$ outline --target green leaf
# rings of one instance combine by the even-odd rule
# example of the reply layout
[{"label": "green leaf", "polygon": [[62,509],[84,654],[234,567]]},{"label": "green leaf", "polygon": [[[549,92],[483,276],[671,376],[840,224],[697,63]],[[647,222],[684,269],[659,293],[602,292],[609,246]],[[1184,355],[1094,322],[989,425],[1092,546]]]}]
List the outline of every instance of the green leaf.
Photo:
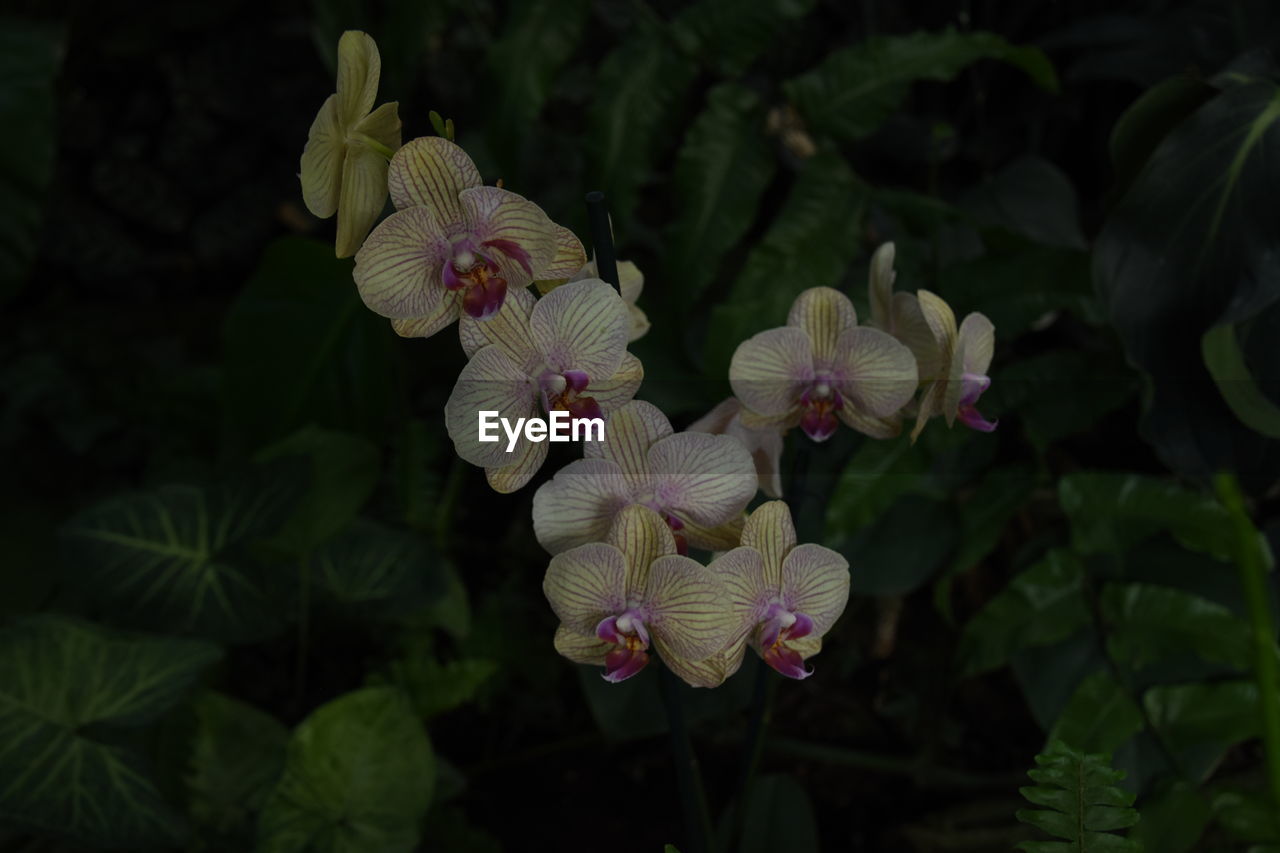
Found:
[{"label": "green leaf", "polygon": [[83,843],[132,849],[180,844],[187,829],[163,797],[138,754],[114,743],[111,736],[152,722],[173,705],[207,666],[221,657],[217,647],[204,642],[167,638],[132,637],[64,617],[44,616],[20,621],[0,631],[0,818],[43,832],[67,835]]},{"label": "green leaf", "polygon": [[8,16],[0,17],[0,125],[5,131],[0,146],[0,304],[16,293],[25,283],[27,270],[39,244],[45,195],[52,177],[57,146],[55,135],[55,81],[62,62],[64,36],[60,28]]},{"label": "green leaf", "polygon": [[1215,822],[1239,840],[1251,843],[1280,844],[1280,816],[1275,809],[1268,792],[1257,793],[1246,791],[1227,790],[1218,793],[1214,798],[1212,805]]},{"label": "green leaf", "polygon": [[739,343],[759,331],[784,325],[791,303],[800,292],[814,286],[839,286],[846,269],[859,251],[862,219],[866,203],[866,186],[839,156],[823,153],[807,160],[784,204],[759,243],[753,247],[727,298],[712,309],[705,347],[704,374],[718,378],[726,377],[733,352]]},{"label": "green leaf", "polygon": [[913,444],[908,441],[863,441],[841,472],[826,509],[826,544],[837,549],[852,533],[869,525],[886,512],[898,498],[906,494],[925,494],[934,497],[943,497],[934,483],[929,471],[929,460],[921,444]]},{"label": "green leaf", "polygon": [[283,771],[288,730],[274,717],[250,705],[215,691],[203,691],[193,701],[196,723],[192,752],[185,780],[190,815],[204,835],[225,839],[230,844],[238,844],[247,849],[253,836],[254,820]]},{"label": "green leaf", "polygon": [[746,799],[742,838],[738,853],[770,853],[783,850],[793,853],[817,853],[819,846],[816,820],[810,799],[803,787],[790,777],[778,774],[766,774],[757,777],[752,784]]},{"label": "green leaf", "polygon": [[72,577],[82,581],[114,618],[136,626],[238,642],[259,639],[283,625],[275,575],[264,571],[248,556],[247,546],[279,529],[297,504],[298,483],[278,475],[285,466],[275,465],[249,476],[213,486],[169,485],[147,492],[125,493],[81,513],[65,524],[61,533],[64,561]]},{"label": "green leaf", "polygon": [[1090,275],[1088,252],[1053,246],[1040,246],[1017,240],[981,258],[952,264],[942,270],[939,291],[953,307],[959,318],[972,311],[983,313],[991,320],[1001,338],[1011,339],[1028,331],[1041,319],[1052,312],[1066,310],[1089,322],[1099,315]]},{"label": "green leaf", "polygon": [[447,579],[441,572],[439,558],[433,555],[421,536],[408,531],[399,530],[360,518],[340,534],[313,552],[308,559],[311,576],[317,585],[338,602],[348,605],[377,605],[378,611],[402,612],[437,600],[447,593]]},{"label": "green leaf", "polygon": [[722,84],[709,91],[706,107],[689,129],[675,165],[674,182],[679,194],[679,214],[667,231],[667,279],[681,285],[663,292],[674,301],[684,305],[697,298],[716,275],[727,252],[738,243],[752,223],[761,196],[775,173],[775,155],[763,132],[763,111],[758,97],[747,88],[733,84]]},{"label": "green leaf", "polygon": [[951,29],[935,33],[919,32],[901,37],[876,37],[852,47],[830,53],[820,66],[784,84],[784,89],[812,130],[850,141],[873,133],[904,102],[912,83],[918,80],[949,81],[963,68],[982,58],[1000,59],[1023,69],[1042,89],[1057,91],[1057,78],[1047,58],[1038,49],[1012,46],[994,33],[977,31],[964,33]]},{"label": "green leaf", "polygon": [[1111,629],[1108,641],[1112,656],[1127,663],[1134,669],[1174,656],[1193,654],[1206,661],[1245,670],[1251,666],[1252,649],[1248,625],[1230,609],[1188,592],[1168,587],[1146,584],[1108,584],[1101,595],[1102,613]]},{"label": "green leaf", "polygon": [[1059,740],[1085,752],[1111,753],[1143,729],[1144,723],[1141,711],[1128,691],[1118,683],[1110,672],[1100,670],[1083,680],[1060,716],[1049,736],[1050,741]]},{"label": "green leaf", "polygon": [[1280,439],[1280,408],[1264,394],[1250,371],[1237,339],[1235,326],[1231,323],[1211,327],[1201,338],[1201,348],[1204,362],[1224,400],[1239,420],[1250,428],[1268,437]]},{"label": "green leaf", "polygon": [[1159,531],[1167,530],[1189,549],[1223,559],[1230,558],[1232,544],[1226,512],[1212,497],[1187,489],[1169,481],[1133,474],[1109,473],[1079,473],[1064,476],[1059,483],[1059,500],[1071,522],[1073,546],[1083,554],[1122,552]]},{"label": "green leaf", "polygon": [[1139,853],[1143,849],[1137,842],[1109,833],[1132,826],[1140,821],[1138,813],[1132,806],[1134,795],[1116,787],[1125,774],[1111,768],[1107,756],[1076,751],[1061,741],[1053,741],[1044,753],[1036,756],[1037,768],[1028,772],[1037,785],[1019,789],[1023,796],[1034,805],[1045,807],[1040,809],[1021,809],[1016,814],[1018,820],[1030,824],[1063,841],[1020,843],[1019,849],[1033,853],[1116,853],[1121,850]]},{"label": "green leaf", "polygon": [[374,849],[391,853],[414,850],[419,840],[419,824],[430,804],[435,777],[434,755],[426,734],[403,694],[393,688],[369,687],[346,694],[317,709],[296,728],[288,745],[284,774],[266,804],[259,821],[258,853],[298,853],[316,849],[339,853],[360,853]]},{"label": "green leaf", "polygon": [[490,660],[469,658],[439,661],[433,643],[419,638],[406,644],[401,656],[388,664],[385,675],[377,676],[396,685],[408,695],[420,717],[428,719],[455,709],[473,700],[478,692],[499,670],[498,664]]},{"label": "green leaf", "polygon": [[[901,498],[875,523],[854,535],[840,550],[857,569],[852,573],[851,590],[853,594],[883,596],[904,595],[916,589],[934,575],[950,558],[958,540],[958,525],[954,511],[949,503],[918,495],[906,495]],[[919,530],[929,530],[928,536],[917,535]]]},{"label": "green leaf", "polygon": [[992,552],[998,544],[1006,526],[1020,508],[1025,506],[1035,484],[1035,472],[1024,466],[1008,466],[991,470],[974,491],[960,504],[960,544],[948,574],[964,573],[976,566]]},{"label": "green leaf", "polygon": [[1088,607],[1082,593],[1083,569],[1078,559],[1068,550],[1049,551],[1044,559],[1015,576],[1008,586],[982,608],[965,626],[960,639],[958,657],[963,675],[972,675],[1005,666],[1016,650],[1030,646],[1051,644],[1064,640],[1090,619]]},{"label": "green leaf", "polygon": [[1109,148],[1116,184],[1112,191],[1114,197],[1121,197],[1137,176],[1155,148],[1171,130],[1215,94],[1216,90],[1202,79],[1190,73],[1180,73],[1164,80],[1149,89],[1130,105],[1117,121],[1110,134]]},{"label": "green leaf", "polygon": [[660,139],[677,140],[685,130],[669,118],[681,95],[693,81],[697,70],[692,62],[674,51],[662,33],[648,32],[628,41],[608,55],[596,73],[595,92],[590,113],[590,144],[592,184],[607,192],[615,219],[628,220],[633,217],[638,189],[649,176],[651,160]]},{"label": "green leaf", "polygon": [[1144,704],[1154,725],[1174,748],[1206,743],[1220,745],[1224,749],[1261,735],[1262,718],[1257,683],[1251,680],[1152,686],[1144,695]]},{"label": "green leaf", "polygon": [[394,393],[394,335],[386,321],[364,308],[351,277],[352,261],[335,259],[329,244],[289,236],[269,245],[259,268],[230,307],[223,325],[223,398],[228,436],[234,446],[246,451],[277,440],[310,423],[375,437],[383,436]]},{"label": "green leaf", "polygon": [[361,437],[310,426],[259,453],[255,458],[264,462],[288,456],[309,456],[312,470],[312,485],[293,514],[272,540],[275,545],[293,553],[301,554],[315,547],[347,525],[356,515],[372,493],[380,472],[380,454],[377,445]]},{"label": "green leaf", "polygon": [[720,77],[736,77],[746,70],[755,60],[777,44],[780,37],[787,27],[810,12],[816,0],[765,0],[745,4],[737,0],[701,0],[680,13],[671,23],[671,31],[687,53],[710,65]]},{"label": "green leaf", "polygon": [[[1073,249],[1081,253],[1083,279],[1088,280],[1087,255],[1083,255],[1086,243],[1080,224],[1078,200],[1070,179],[1054,164],[1040,157],[1029,155],[1013,161],[966,195],[962,206],[982,225],[999,227],[1022,235],[1043,246]],[[1049,273],[1053,268],[1045,266],[1042,270]]]},{"label": "green leaf", "polygon": [[1130,837],[1141,844],[1145,850],[1160,853],[1186,853],[1194,848],[1207,827],[1211,818],[1210,801],[1192,785],[1184,781],[1178,781],[1164,786],[1142,802],[1143,819],[1130,831]]},{"label": "green leaf", "polygon": [[1242,425],[1213,383],[1200,351],[1201,338],[1211,327],[1248,319],[1275,301],[1277,268],[1274,247],[1280,243],[1280,218],[1275,216],[1273,187],[1280,183],[1280,85],[1261,79],[1228,87],[1175,127],[1158,145],[1142,171],[1108,218],[1095,244],[1093,270],[1098,291],[1131,361],[1151,378],[1142,431],[1170,468],[1199,478],[1223,470],[1236,471],[1250,489],[1265,490],[1280,476],[1280,457],[1274,441]]}]

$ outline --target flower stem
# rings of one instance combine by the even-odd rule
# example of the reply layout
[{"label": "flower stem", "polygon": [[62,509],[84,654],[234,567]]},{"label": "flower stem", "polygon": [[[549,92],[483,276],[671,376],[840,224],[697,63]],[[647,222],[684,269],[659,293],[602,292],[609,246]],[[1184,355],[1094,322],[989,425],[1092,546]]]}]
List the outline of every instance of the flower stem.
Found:
[{"label": "flower stem", "polygon": [[585,199],[587,207],[590,236],[599,278],[607,282],[615,288],[620,288],[610,219],[604,193],[600,191],[587,192]]},{"label": "flower stem", "polygon": [[380,154],[389,161],[393,158],[395,151],[372,137],[366,134],[358,132],[352,132],[349,136],[350,140],[358,142]]},{"label": "flower stem", "polygon": [[665,665],[661,670],[661,691],[667,715],[679,794],[683,808],[687,837],[680,849],[686,853],[712,853],[712,827],[709,809],[698,765],[686,724],[679,683],[675,675]]},{"label": "flower stem", "polygon": [[1239,569],[1252,631],[1255,675],[1259,688],[1267,775],[1274,804],[1280,814],[1280,675],[1277,671],[1274,625],[1270,607],[1268,585],[1266,576],[1270,563],[1268,547],[1246,512],[1244,500],[1234,476],[1227,472],[1215,476],[1215,486],[1219,499],[1229,513],[1235,538],[1233,555]]}]

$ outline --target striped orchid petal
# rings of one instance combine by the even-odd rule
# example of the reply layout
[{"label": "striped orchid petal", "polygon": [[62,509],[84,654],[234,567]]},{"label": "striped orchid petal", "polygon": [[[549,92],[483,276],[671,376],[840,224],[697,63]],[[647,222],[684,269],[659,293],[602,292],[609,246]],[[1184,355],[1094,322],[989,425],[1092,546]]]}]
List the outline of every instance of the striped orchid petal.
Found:
[{"label": "striped orchid petal", "polygon": [[615,644],[600,640],[594,633],[586,634],[580,633],[561,625],[554,635],[554,647],[559,654],[576,663],[590,665],[603,666],[608,653],[615,648]]},{"label": "striped orchid petal", "polygon": [[769,588],[780,589],[782,582],[782,566],[786,556],[797,545],[797,536],[788,505],[782,501],[769,501],[756,508],[749,516],[743,530],[741,544],[757,551],[761,555],[764,584]]},{"label": "striped orchid petal", "polygon": [[873,326],[887,332],[893,333],[893,288],[896,277],[896,273],[893,268],[895,257],[895,245],[891,242],[886,242],[877,248],[871,259],[869,273],[868,295]]},{"label": "striped orchid petal", "polygon": [[916,362],[909,349],[885,332],[867,327],[850,329],[841,334],[839,345],[842,377],[839,387],[841,394],[854,402],[858,409],[873,417],[884,418],[894,415],[914,396],[918,385],[918,371]]},{"label": "striped orchid petal", "polygon": [[963,349],[963,357],[959,359],[963,366],[963,373],[986,374],[990,366],[994,352],[994,326],[986,316],[976,312],[965,316],[957,334],[957,349]]},{"label": "striped orchid petal", "polygon": [[376,228],[356,254],[354,278],[359,293],[366,306],[380,315],[392,318],[413,318],[436,315],[446,292],[441,281],[441,269],[449,255],[449,244],[433,213],[423,206],[401,210],[389,217]]},{"label": "striped orchid petal", "polygon": [[485,469],[486,479],[492,489],[498,493],[507,494],[517,491],[529,482],[545,461],[549,453],[549,446],[547,442],[532,442],[526,441],[520,443],[512,453],[507,455],[519,458],[501,467]]},{"label": "striped orchid petal", "polygon": [[529,376],[504,352],[494,345],[479,350],[463,369],[445,406],[446,427],[458,455],[476,466],[499,468],[512,463],[512,455],[506,451],[507,442],[503,439],[490,442],[479,442],[478,413],[482,411],[494,411],[512,423],[537,414],[537,390]]},{"label": "striped orchid petal", "polygon": [[379,82],[381,66],[379,51],[373,38],[366,33],[352,30],[344,32],[339,40],[337,55],[338,60],[336,94],[338,119],[346,126],[353,125],[372,110]]},{"label": "striped orchid petal", "polygon": [[[381,153],[358,141],[349,143],[343,167],[335,249],[338,257],[349,257],[357,252],[382,211],[386,198],[387,161]],[[395,124],[394,134],[398,143],[399,123],[394,104],[387,104],[379,108],[379,114],[388,111]]]},{"label": "striped orchid petal", "polygon": [[545,293],[562,283],[575,277],[587,262],[585,250],[579,238],[569,229],[563,226],[555,225],[555,253],[550,262],[543,268],[535,271],[539,285],[539,290]]},{"label": "striped orchid petal", "polygon": [[901,433],[901,418],[896,415],[885,418],[879,418],[868,414],[858,408],[851,398],[846,398],[843,402],[843,406],[838,413],[839,418],[850,427],[859,432],[870,437],[883,440],[892,439]]},{"label": "striped orchid petal", "polygon": [[655,406],[647,402],[633,400],[613,412],[607,420],[604,442],[589,443],[584,446],[584,455],[590,458],[595,457],[608,459],[616,463],[632,485],[638,488],[645,486],[648,480],[648,452],[650,447],[659,440],[673,434],[672,426],[664,414]]},{"label": "striped orchid petal", "polygon": [[741,441],[751,455],[756,468],[759,487],[766,495],[776,498],[782,496],[782,486],[780,474],[780,463],[783,447],[782,431],[776,427],[759,429],[750,426],[743,422],[741,415],[743,411],[741,403],[733,396],[723,401],[701,418],[688,427],[688,431],[728,435]]},{"label": "striped orchid petal", "polygon": [[325,101],[310,127],[308,139],[302,155],[299,174],[304,202],[309,212],[320,218],[328,218],[337,212],[341,186],[341,179],[346,150],[343,127],[338,122],[337,95],[333,94]]},{"label": "striped orchid petal", "polygon": [[[936,343],[937,350],[947,356],[955,350],[957,331],[954,313],[948,304],[934,293],[922,289],[917,292],[918,303],[925,321],[929,327]],[[949,368],[949,362],[944,362],[937,369],[944,376]]]},{"label": "striped orchid petal", "polygon": [[408,338],[428,338],[458,319],[461,311],[461,297],[460,293],[445,291],[439,302],[430,313],[414,317],[391,319],[391,325],[397,335]]},{"label": "striped orchid petal", "polygon": [[918,298],[914,294],[896,293],[893,297],[893,327],[887,330],[898,340],[910,349],[917,362],[919,377],[922,383],[939,377],[943,358],[933,331],[926,320]]},{"label": "striped orchid petal", "polygon": [[688,432],[670,436],[655,443],[648,451],[648,466],[653,478],[653,496],[662,505],[699,524],[711,526],[722,523],[744,508],[756,492],[758,485],[754,462],[742,443],[732,437]]},{"label": "striped orchid petal", "polygon": [[794,300],[788,316],[788,325],[803,331],[811,343],[813,360],[818,363],[832,363],[836,358],[842,333],[857,326],[856,313],[853,304],[846,295],[830,287],[817,287],[805,290]]},{"label": "striped orchid petal", "polygon": [[539,206],[514,193],[497,187],[480,186],[464,190],[458,195],[468,223],[469,232],[480,246],[487,247],[485,254],[500,266],[502,276],[511,288],[524,288],[534,280],[535,272],[549,266],[556,253],[556,227]]},{"label": "striped orchid petal", "polygon": [[590,382],[590,395],[605,413],[613,412],[630,402],[639,389],[644,377],[644,370],[642,362],[629,352],[624,352],[622,361],[615,373],[608,380]]},{"label": "striped orchid petal", "polygon": [[466,218],[459,196],[465,190],[482,185],[481,177],[472,160],[461,147],[442,137],[421,137],[412,140],[401,148],[391,160],[388,177],[388,186],[395,208],[402,209],[419,206],[429,208],[447,230],[460,229]]},{"label": "striped orchid petal", "polygon": [[849,564],[845,558],[831,549],[815,544],[802,544],[791,550],[784,561],[782,568],[782,601],[790,611],[805,614],[812,622],[811,634],[824,635],[843,612],[848,598],[850,582]]},{"label": "striped orchid petal", "polygon": [[740,540],[746,514],[739,513],[724,523],[711,526],[702,525],[689,518],[679,518],[682,525],[680,532],[684,537],[689,547],[709,551],[725,551],[736,547]]},{"label": "striped orchid petal", "polygon": [[616,517],[608,534],[607,541],[625,554],[627,569],[626,588],[629,593],[642,591],[647,585],[650,566],[660,557],[676,554],[676,542],[669,527],[656,512],[646,507],[633,504],[621,510]]},{"label": "striped orchid petal", "polygon": [[[644,274],[633,261],[618,260],[616,264],[619,281],[619,292],[627,306],[631,322],[628,342],[637,340],[646,334],[651,325],[645,313],[636,304],[643,290]],[[570,280],[575,281],[600,277],[594,258],[585,264]],[[546,287],[543,292],[548,292],[552,287]]]},{"label": "striped orchid petal", "polygon": [[534,344],[552,369],[561,373],[568,370],[582,371],[593,380],[604,380],[613,376],[621,364],[626,349],[629,321],[623,300],[609,284],[597,279],[568,283],[556,289],[538,301],[530,317],[530,328]]},{"label": "striped orchid petal", "polygon": [[538,489],[534,496],[532,514],[535,535],[539,542],[549,553],[556,554],[578,545],[605,540],[609,535],[614,519],[632,500],[632,492],[619,466],[609,459],[584,459],[569,463]]},{"label": "striped orchid petal", "polygon": [[762,331],[739,345],[732,358],[730,368],[730,382],[735,395],[748,408],[761,415],[774,416],[790,414],[796,406],[814,372],[812,344],[804,331],[793,326]]},{"label": "striped orchid petal", "polygon": [[746,646],[745,642],[734,645],[731,650],[723,650],[705,659],[697,661],[690,661],[675,654],[668,648],[661,651],[663,664],[684,682],[695,688],[714,688],[719,686],[740,668]]},{"label": "striped orchid petal", "polygon": [[469,358],[485,346],[496,345],[531,375],[541,362],[541,357],[530,342],[530,318],[537,300],[527,288],[510,292],[502,306],[492,317],[482,321],[463,314],[459,322],[459,336],[464,351]]},{"label": "striped orchid petal", "polygon": [[563,626],[576,633],[593,635],[602,621],[625,610],[627,606],[626,576],[627,568],[624,556],[618,548],[602,543],[590,543],[555,556],[550,561],[543,582],[543,592]]},{"label": "striped orchid petal", "polygon": [[691,661],[706,659],[724,648],[737,626],[732,613],[724,607],[724,590],[717,576],[692,559],[679,556],[662,556],[650,565],[646,584],[641,596],[641,607],[648,617],[647,625],[653,636],[660,655],[671,655]]}]

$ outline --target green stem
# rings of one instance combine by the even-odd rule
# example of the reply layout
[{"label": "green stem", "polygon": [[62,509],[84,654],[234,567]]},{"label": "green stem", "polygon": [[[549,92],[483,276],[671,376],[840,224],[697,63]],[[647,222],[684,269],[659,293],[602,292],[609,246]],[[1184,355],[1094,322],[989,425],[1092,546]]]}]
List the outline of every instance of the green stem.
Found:
[{"label": "green stem", "polygon": [[1226,472],[1215,476],[1215,486],[1220,500],[1229,513],[1235,537],[1234,557],[1240,572],[1252,633],[1255,674],[1259,688],[1267,774],[1273,800],[1280,813],[1280,677],[1277,672],[1274,625],[1271,612],[1266,574],[1270,563],[1267,547],[1245,510],[1244,500],[1234,476]]},{"label": "green stem", "polygon": [[360,132],[351,132],[348,136],[349,140],[358,142],[375,151],[380,154],[389,161],[393,158],[395,151],[368,135]]},{"label": "green stem", "polygon": [[661,692],[668,719],[671,743],[677,778],[677,786],[683,809],[688,836],[681,848],[686,853],[712,853],[712,823],[698,764],[687,729],[678,680],[668,668],[661,667]]}]

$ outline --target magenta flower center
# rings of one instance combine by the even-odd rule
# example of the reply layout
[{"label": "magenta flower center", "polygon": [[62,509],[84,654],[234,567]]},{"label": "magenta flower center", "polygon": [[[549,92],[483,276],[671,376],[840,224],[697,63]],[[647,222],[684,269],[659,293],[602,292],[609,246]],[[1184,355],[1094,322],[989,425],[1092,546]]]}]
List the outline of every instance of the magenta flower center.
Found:
[{"label": "magenta flower center", "polygon": [[987,421],[976,408],[976,402],[984,391],[990,387],[991,381],[987,375],[964,373],[961,378],[961,391],[957,418],[963,423],[973,429],[984,432],[990,432],[996,429],[998,421]]},{"label": "magenta flower center", "polygon": [[451,256],[442,264],[441,277],[446,288],[451,291],[464,291],[463,308],[469,316],[479,319],[487,319],[498,311],[505,300],[508,284],[495,260],[496,252],[500,252],[519,263],[529,276],[533,275],[529,253],[514,241],[502,239],[487,240],[477,245],[472,235],[467,234],[453,242]]},{"label": "magenta flower center", "polygon": [[796,679],[802,679],[813,673],[805,668],[803,656],[788,643],[809,635],[813,629],[813,621],[809,616],[801,612],[788,610],[782,603],[776,601],[770,605],[760,626],[758,639],[764,660],[782,675]]},{"label": "magenta flower center", "polygon": [[598,638],[615,646],[605,655],[605,680],[614,683],[622,681],[636,674],[648,663],[649,657],[647,653],[650,638],[641,613],[634,608],[629,608],[621,614],[607,617],[597,625],[596,634]]},{"label": "magenta flower center", "polygon": [[563,410],[569,412],[573,420],[584,418],[603,418],[603,413],[595,398],[583,394],[590,384],[590,377],[582,370],[566,370],[562,374],[548,369],[539,379],[539,383],[544,409],[549,413],[555,410]]},{"label": "magenta flower center", "polygon": [[835,432],[838,426],[837,414],[843,407],[843,399],[830,377],[819,373],[800,397],[802,412],[800,426],[811,439],[818,442],[825,441]]}]

